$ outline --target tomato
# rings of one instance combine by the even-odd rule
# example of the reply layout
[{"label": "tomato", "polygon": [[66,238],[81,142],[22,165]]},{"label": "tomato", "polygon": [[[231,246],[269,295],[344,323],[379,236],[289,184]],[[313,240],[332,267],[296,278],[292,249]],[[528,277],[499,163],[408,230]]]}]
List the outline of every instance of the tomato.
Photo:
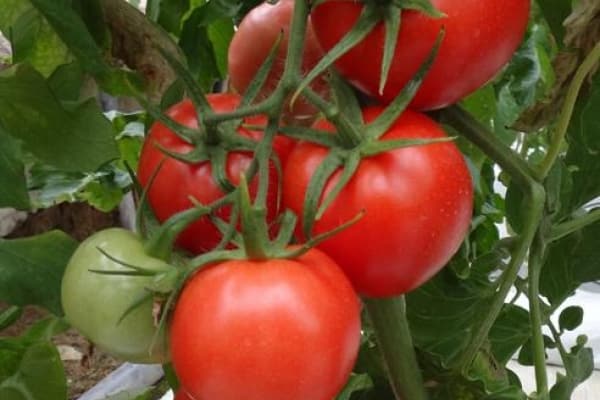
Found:
[{"label": "tomato", "polygon": [[[281,0],[275,4],[263,3],[252,10],[245,16],[233,37],[228,52],[228,68],[232,87],[243,93],[270,52],[281,32],[284,33],[266,82],[259,94],[259,98],[265,98],[274,90],[283,73],[287,50],[289,31],[294,5],[294,0]],[[312,69],[323,56],[323,52],[315,36],[309,18],[307,25],[301,70],[306,73]],[[316,112],[315,108],[305,100],[299,99],[290,110],[284,111],[299,120],[310,119]],[[323,78],[317,78],[311,88],[322,94],[327,93],[327,86]]]},{"label": "tomato", "polygon": [[146,288],[152,281],[152,277],[98,274],[89,270],[112,271],[130,271],[132,270],[112,260],[101,253],[100,248],[115,259],[144,268],[159,271],[171,268],[162,261],[146,255],[142,243],[134,233],[120,228],[110,228],[96,233],[81,243],[72,256],[64,273],[61,290],[61,298],[66,320],[75,328],[101,349],[120,359],[136,363],[159,363],[166,362],[168,358],[165,335],[161,332],[154,348],[152,343],[156,330],[153,317],[153,300],[148,299],[119,322],[126,310],[147,292]]},{"label": "tomato", "polygon": [[[144,187],[148,186],[154,173],[158,170],[147,195],[149,203],[159,221],[163,222],[173,215],[193,206],[190,196],[204,204],[209,204],[223,197],[224,193],[213,178],[210,162],[188,163],[167,157],[157,145],[177,153],[187,153],[193,150],[193,146],[181,139],[161,123],[157,122],[151,128],[142,149],[138,169],[138,179]],[[177,240],[179,246],[194,253],[201,253],[212,249],[220,242],[221,234],[208,218],[201,218],[181,233]],[[245,172],[251,163],[254,154],[244,151],[230,152],[227,158],[226,169],[227,178],[237,186],[241,174]],[[188,127],[197,127],[198,122],[193,104],[187,99],[171,108],[167,113],[169,117]],[[215,112],[231,112],[238,106],[240,100],[239,96],[231,94],[213,94],[206,97]],[[270,218],[273,219],[277,210],[277,187],[279,178],[275,168],[271,168],[269,192],[267,202]],[[279,134],[274,143],[274,149],[283,164],[293,145],[293,141]],[[240,135],[258,140],[262,137],[262,132],[248,130],[240,126],[237,131]],[[266,117],[258,116],[244,119],[247,124],[264,126],[267,122]],[[217,214],[227,221],[231,212],[230,207],[222,207]],[[248,183],[252,196],[256,193],[258,183],[256,178]]]},{"label": "tomato", "polygon": [[173,366],[182,386],[196,399],[243,400],[331,400],[343,386],[351,371],[357,355],[360,338],[360,310],[358,298],[341,270],[329,257],[314,249],[295,260],[271,259],[263,261],[230,261],[210,266],[196,274],[185,286],[176,304],[170,327]]},{"label": "tomato", "polygon": [[174,400],[194,400],[193,398],[188,395],[184,389],[180,389],[175,393]]},{"label": "tomato", "polygon": [[[490,80],[512,56],[522,39],[527,25],[530,8],[530,0],[431,0],[432,4],[447,16],[435,19],[411,10],[402,12],[401,28],[387,84],[382,94],[378,94],[385,33],[383,23],[379,23],[369,35],[346,55],[336,62],[336,66],[342,74],[360,89],[387,102],[391,101],[412,77],[429,54],[442,26],[446,28],[446,34],[434,64],[413,101],[411,106],[416,109],[436,109],[455,103]],[[311,14],[314,29],[320,43],[326,51],[331,49],[352,27],[361,12],[363,5],[359,1],[329,0],[318,5]]]},{"label": "tomato", "polygon": [[[364,208],[365,216],[352,226],[322,243],[319,247],[336,261],[349,277],[357,291],[367,296],[378,297],[397,295],[410,291],[425,282],[443,267],[459,247],[469,227],[472,210],[472,183],[464,158],[453,143],[445,142],[398,149],[362,159],[355,174],[314,226],[314,234],[326,232],[353,218]],[[301,216],[306,190],[314,172],[328,153],[329,149],[310,143],[300,143],[290,155],[283,177],[283,205]],[[446,135],[435,122],[420,113],[406,111],[383,136],[383,140],[407,138],[442,138]],[[363,110],[365,121],[371,121],[384,110],[380,106]],[[329,192],[338,180],[341,171],[336,171],[326,184],[325,193]],[[327,121],[318,121],[316,129],[334,130]]]}]

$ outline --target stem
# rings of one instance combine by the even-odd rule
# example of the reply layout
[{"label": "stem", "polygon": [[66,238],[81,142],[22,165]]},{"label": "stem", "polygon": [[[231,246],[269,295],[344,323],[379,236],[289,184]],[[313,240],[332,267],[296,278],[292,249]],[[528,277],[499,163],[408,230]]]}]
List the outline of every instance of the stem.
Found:
[{"label": "stem", "polygon": [[510,263],[501,278],[500,286],[492,299],[491,303],[479,325],[475,327],[473,340],[457,362],[456,367],[466,373],[475,357],[487,338],[490,330],[502,309],[506,298],[518,275],[518,271],[527,257],[528,250],[535,236],[542,218],[546,194],[543,186],[535,180],[533,171],[528,164],[511,149],[502,143],[490,132],[467,112],[457,106],[452,106],[440,112],[443,119],[469,140],[476,145],[489,157],[496,161],[504,171],[508,172],[518,185],[524,190],[528,206],[524,216],[524,229],[519,238],[518,243],[512,252]]},{"label": "stem", "polygon": [[375,331],[376,338],[380,346],[390,382],[397,400],[403,399],[408,400],[426,400],[427,398],[419,365],[416,358],[406,313],[406,305],[404,296],[394,298],[384,299],[365,299],[364,301]]},{"label": "stem", "polygon": [[477,146],[488,156],[498,163],[502,169],[508,173],[518,183],[521,188],[528,189],[534,182],[534,172],[526,162],[521,158],[511,149],[498,140],[495,135],[459,106],[452,106],[440,111],[442,118],[452,126],[460,133]]},{"label": "stem", "polygon": [[484,316],[479,325],[475,327],[475,334],[469,346],[465,351],[457,362],[457,368],[466,373],[478,352],[487,339],[489,332],[502,309],[506,298],[518,275],[519,270],[527,256],[528,250],[534,238],[542,216],[545,198],[545,192],[542,186],[538,184],[531,185],[530,192],[526,195],[527,204],[530,205],[525,214],[525,220],[524,229],[519,238],[519,242],[512,254],[511,259],[507,268],[501,278],[501,283],[492,300]]},{"label": "stem", "polygon": [[556,241],[560,239],[584,228],[589,225],[593,224],[600,221],[600,208],[596,208],[582,216],[563,223],[557,225],[552,228],[548,237],[547,240],[551,242]]},{"label": "stem", "polygon": [[571,120],[576,101],[586,76],[590,73],[597,63],[600,58],[600,42],[598,42],[591,52],[587,55],[583,62],[577,70],[569,86],[564,104],[559,117],[557,126],[553,133],[548,151],[537,172],[536,176],[541,181],[547,176],[559,154]]},{"label": "stem", "polygon": [[283,85],[287,89],[299,82],[301,75],[301,66],[303,55],[305,37],[309,8],[306,0],[295,0],[290,27],[288,45],[283,75],[279,86]]},{"label": "stem", "polygon": [[530,319],[532,335],[532,342],[535,370],[537,393],[539,400],[549,400],[547,371],[546,370],[545,345],[542,330],[542,318],[540,309],[539,292],[539,287],[540,275],[543,264],[543,259],[546,247],[541,230],[538,230],[532,244],[530,252],[528,278],[528,290]]}]

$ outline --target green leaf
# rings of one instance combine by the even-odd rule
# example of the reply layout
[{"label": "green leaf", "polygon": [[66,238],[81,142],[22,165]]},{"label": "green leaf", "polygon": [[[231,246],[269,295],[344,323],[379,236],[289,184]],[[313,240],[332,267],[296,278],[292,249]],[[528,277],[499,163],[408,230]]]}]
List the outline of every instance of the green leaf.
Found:
[{"label": "green leaf", "polygon": [[580,98],[575,109],[568,132],[569,149],[566,158],[566,162],[573,175],[573,184],[570,210],[575,210],[590,201],[600,196],[600,179],[590,179],[600,176],[600,137],[598,133],[600,129],[600,121],[598,117],[598,111],[600,107],[600,74],[596,73],[588,95]]},{"label": "green leaf", "polygon": [[550,389],[550,400],[571,400],[573,392],[578,385],[586,380],[592,375],[594,368],[594,356],[591,348],[580,346],[574,346],[563,361],[568,372],[566,376],[558,372],[555,385]]},{"label": "green leaf", "polygon": [[62,315],[62,308],[60,298],[60,290],[63,272],[78,243],[70,237],[59,231],[53,231],[40,235],[23,239],[5,240],[0,240],[0,301],[19,306],[33,304],[41,306],[58,315]]},{"label": "green leaf", "polygon": [[350,400],[353,393],[363,391],[369,389],[373,387],[373,382],[368,374],[357,374],[353,373],[350,377],[348,381],[345,386],[335,399],[338,400]]},{"label": "green leaf", "polygon": [[0,312],[0,331],[1,331],[10,326],[19,319],[22,314],[22,308],[15,306],[10,306],[4,310]]},{"label": "green leaf", "polygon": [[27,0],[3,0],[2,4],[2,8],[0,8],[0,32],[3,32],[7,37],[10,28],[21,15],[28,10],[31,9],[31,3]]},{"label": "green leaf", "polygon": [[119,156],[115,141],[113,129],[110,123],[101,112],[96,102],[92,99],[79,105],[72,110],[68,110],[59,103],[42,76],[30,67],[24,65],[11,71],[15,73],[10,76],[0,76],[0,121],[8,133],[24,142],[24,146],[42,161],[66,171],[94,171],[101,165]]},{"label": "green leaf", "polygon": [[30,206],[29,196],[27,189],[24,164],[20,155],[20,150],[18,144],[7,134],[2,129],[0,124],[0,187],[5,188],[11,188],[8,190],[0,190],[0,207],[11,207],[22,210],[27,210]]},{"label": "green leaf", "polygon": [[158,23],[169,32],[177,36],[178,36],[181,31],[182,20],[188,12],[190,8],[190,0],[163,0],[160,5],[160,13],[158,17]]},{"label": "green leaf", "polygon": [[54,71],[56,67],[68,61],[70,57],[68,49],[41,14],[34,7],[30,7],[16,19],[6,32],[11,42],[13,51],[13,63],[26,62],[30,64],[45,76],[49,75]]},{"label": "green leaf", "polygon": [[536,0],[546,20],[552,31],[557,43],[561,44],[565,34],[565,30],[563,22],[569,15],[571,12],[572,6],[571,8],[572,0]]},{"label": "green leaf", "polygon": [[186,56],[190,72],[197,78],[203,90],[210,91],[215,82],[225,77],[227,69],[227,53],[229,43],[233,34],[233,25],[232,20],[240,11],[241,4],[235,1],[216,0],[207,2],[195,9],[184,22],[181,33],[179,43]]},{"label": "green leaf", "polygon": [[548,253],[540,278],[540,292],[550,300],[551,304],[558,305],[573,293],[576,288],[583,283],[600,280],[600,270],[597,263],[600,258],[600,246],[598,246],[598,237],[600,237],[600,222],[596,222],[575,233],[565,237],[549,245]]},{"label": "green leaf", "polygon": [[109,72],[109,68],[103,59],[101,50],[88,30],[82,19],[71,6],[69,0],[29,0],[46,19],[57,34],[81,63],[82,67],[87,71],[95,75],[99,75]]},{"label": "green leaf", "polygon": [[572,331],[579,327],[583,321],[583,317],[584,311],[582,307],[578,306],[571,306],[566,308],[560,313],[559,318],[559,326],[562,331],[567,330]]},{"label": "green leaf", "polygon": [[[67,387],[66,378],[62,363],[57,349],[52,343],[46,342],[39,342],[27,347],[18,364],[17,371],[11,376],[0,383],[0,397],[4,400],[33,400],[66,399],[67,395]],[[2,356],[4,352],[0,350],[0,358],[5,359]]]},{"label": "green leaf", "polygon": [[48,85],[53,94],[61,101],[64,102],[68,101],[73,102],[77,101],[80,97],[81,90],[84,80],[84,73],[79,63],[77,62],[73,62],[68,64],[64,64],[55,69],[51,76],[48,79]]},{"label": "green leaf", "polygon": [[517,351],[531,336],[529,313],[524,308],[509,304],[505,304],[498,318],[495,322],[490,332],[489,337],[492,353],[498,362],[505,365]]}]

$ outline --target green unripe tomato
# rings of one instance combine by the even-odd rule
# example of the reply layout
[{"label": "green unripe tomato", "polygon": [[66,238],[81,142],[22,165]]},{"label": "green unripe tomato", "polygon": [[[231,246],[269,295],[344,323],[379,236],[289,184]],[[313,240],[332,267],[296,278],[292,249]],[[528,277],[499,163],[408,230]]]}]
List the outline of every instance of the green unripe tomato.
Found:
[{"label": "green unripe tomato", "polygon": [[89,271],[91,270],[108,271],[133,271],[101,253],[100,248],[115,259],[131,265],[159,271],[172,268],[163,261],[146,255],[142,242],[136,234],[120,228],[111,228],[96,233],[81,243],[71,258],[65,271],[62,283],[61,294],[63,308],[68,322],[97,346],[108,353],[122,360],[137,363],[162,363],[168,360],[168,350],[165,333],[161,332],[153,346],[152,342],[157,329],[153,321],[152,306],[152,299],[146,300],[119,322],[124,313],[147,292],[146,288],[151,285],[153,276],[107,275]]}]

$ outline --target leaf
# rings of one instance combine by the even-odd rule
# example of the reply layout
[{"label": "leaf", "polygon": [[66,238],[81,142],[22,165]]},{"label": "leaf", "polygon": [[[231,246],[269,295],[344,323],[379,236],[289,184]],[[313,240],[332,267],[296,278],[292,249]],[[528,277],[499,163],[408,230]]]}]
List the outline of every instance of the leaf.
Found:
[{"label": "leaf", "polygon": [[[66,378],[61,359],[57,349],[52,343],[46,342],[38,342],[26,348],[18,364],[17,371],[11,376],[0,383],[0,397],[4,400],[33,400],[66,399],[67,395],[67,387]],[[2,357],[2,352],[0,349],[0,357]]]},{"label": "leaf", "polygon": [[350,400],[353,393],[363,391],[369,389],[373,387],[373,383],[371,379],[368,374],[356,374],[352,373],[348,381],[345,386],[335,399],[338,400]]},{"label": "leaf", "polygon": [[584,311],[582,307],[578,306],[571,306],[566,308],[560,313],[559,318],[559,326],[562,331],[567,330],[572,331],[579,327],[583,321],[583,317]]},{"label": "leaf", "polygon": [[69,59],[69,52],[65,45],[54,32],[47,22],[32,6],[29,0],[3,0],[0,10],[0,32],[10,39],[13,52],[13,62],[27,62],[47,77],[55,68]]},{"label": "leaf", "polygon": [[565,33],[563,22],[569,15],[571,12],[571,1],[567,0],[536,0],[546,20],[552,31],[557,43],[562,44]]},{"label": "leaf", "polygon": [[2,129],[0,124],[0,187],[5,188],[11,188],[8,190],[0,190],[0,207],[10,207],[22,210],[27,210],[30,206],[29,195],[27,189],[24,164],[20,155],[19,145],[7,134]]},{"label": "leaf", "polygon": [[0,312],[0,331],[1,331],[10,326],[19,319],[22,314],[22,308],[15,306],[10,306],[4,310]]},{"label": "leaf", "polygon": [[568,131],[569,148],[566,157],[566,164],[572,173],[573,179],[572,197],[570,203],[570,210],[575,210],[590,201],[600,196],[600,179],[590,179],[600,176],[600,136],[598,132],[600,128],[600,121],[597,114],[600,107],[600,74],[596,73],[589,94],[581,97],[577,103]]},{"label": "leaf", "polygon": [[590,347],[574,346],[564,360],[566,370],[569,372],[566,376],[558,372],[555,385],[550,389],[550,400],[571,400],[573,392],[578,385],[586,380],[592,375],[594,368],[594,360],[593,351]]},{"label": "leaf", "polygon": [[500,364],[505,365],[517,351],[531,337],[530,323],[530,319],[528,311],[520,307],[509,304],[505,304],[500,314],[496,320],[489,334],[489,338],[491,346],[491,351],[495,358]]},{"label": "leaf", "polygon": [[160,12],[158,18],[158,23],[169,32],[177,36],[178,36],[181,31],[182,20],[189,10],[190,8],[190,0],[163,0],[160,5]]},{"label": "leaf", "polygon": [[47,80],[49,88],[58,99],[63,102],[69,101],[74,102],[80,98],[80,94],[84,79],[84,73],[79,63],[77,62],[73,62],[68,64],[64,64],[55,69],[51,76]]},{"label": "leaf", "polygon": [[14,74],[10,76],[0,76],[0,121],[8,133],[24,142],[24,146],[42,161],[66,171],[94,171],[101,165],[119,156],[111,124],[104,116],[93,98],[70,110],[64,108],[51,91],[42,76],[30,67],[25,65],[12,70]]},{"label": "leaf", "polygon": [[56,315],[62,315],[62,308],[60,300],[60,289],[63,272],[78,243],[67,235],[59,231],[53,231],[40,235],[23,239],[5,240],[0,240],[0,301],[19,306],[34,304],[44,307]]},{"label": "leaf", "polygon": [[68,47],[81,63],[82,67],[87,71],[95,75],[100,75],[109,72],[109,68],[103,59],[101,50],[98,46],[79,15],[74,10],[71,6],[69,0],[29,0],[33,5],[46,19],[56,33]]},{"label": "leaf", "polygon": [[549,246],[548,253],[540,278],[540,291],[542,295],[546,296],[553,305],[558,305],[573,293],[576,288],[583,283],[600,280],[600,269],[598,265],[600,258],[600,246],[598,246],[598,237],[600,237],[600,222],[596,222],[577,232],[555,242]]}]

